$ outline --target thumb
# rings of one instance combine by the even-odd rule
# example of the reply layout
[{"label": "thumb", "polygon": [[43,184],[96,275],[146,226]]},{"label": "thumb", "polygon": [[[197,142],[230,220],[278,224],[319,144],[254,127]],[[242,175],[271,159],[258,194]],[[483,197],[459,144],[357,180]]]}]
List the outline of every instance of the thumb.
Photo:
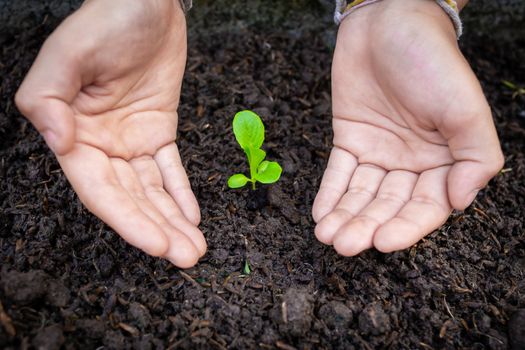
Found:
[{"label": "thumb", "polygon": [[447,180],[449,201],[452,207],[459,210],[463,210],[473,202],[479,190],[485,187],[489,180],[498,173],[503,166],[504,160],[490,110],[483,95],[480,90],[483,106],[482,111],[453,116],[453,122],[445,122],[442,126],[441,131],[448,140],[450,150],[455,162],[449,172]]},{"label": "thumb", "polygon": [[32,123],[44,138],[47,144],[54,153],[58,155],[63,155],[69,152],[73,148],[75,136],[74,120],[72,111],[69,105],[60,100],[52,98],[46,98],[34,96],[30,91],[26,92],[20,92],[16,94],[15,101],[19,109]]},{"label": "thumb", "polygon": [[73,147],[75,136],[75,125],[73,111],[70,105],[73,100],[80,90],[81,84],[81,77],[74,58],[68,52],[67,47],[51,36],[44,45],[16,94],[15,103],[22,114],[26,116],[43,136],[49,146],[56,155],[63,155],[70,151]]}]

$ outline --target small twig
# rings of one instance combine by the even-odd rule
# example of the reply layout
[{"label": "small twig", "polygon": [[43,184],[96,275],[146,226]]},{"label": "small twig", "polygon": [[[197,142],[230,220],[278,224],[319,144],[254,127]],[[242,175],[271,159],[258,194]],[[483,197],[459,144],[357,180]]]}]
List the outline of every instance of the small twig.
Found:
[{"label": "small twig", "polygon": [[[474,207],[473,210],[480,215],[486,219],[490,221],[495,225],[497,224],[497,223],[493,218],[488,215],[482,210],[476,207]],[[502,248],[501,244],[494,234],[493,233],[489,231],[489,233],[491,237],[498,247],[499,250],[503,249]]]},{"label": "small twig", "polygon": [[130,325],[121,322],[117,324],[119,327],[133,336],[137,336],[140,333],[138,329]]},{"label": "small twig", "polygon": [[190,337],[184,337],[182,338],[168,346],[166,349],[167,350],[172,350],[177,348],[185,341]]},{"label": "small twig", "polygon": [[296,350],[296,348],[281,341],[277,341],[275,345],[276,345],[277,348],[285,350]]},{"label": "small twig", "polygon": [[282,302],[281,306],[282,318],[284,323],[286,324],[288,323],[287,310],[287,306],[286,302]]},{"label": "small twig", "polygon": [[11,319],[5,312],[2,304],[0,300],[0,322],[3,326],[10,337],[14,337],[16,334],[16,330],[13,325]]},{"label": "small twig", "polygon": [[430,349],[432,350],[435,349],[431,346],[425,343],[421,342],[420,341],[419,345],[426,349]]},{"label": "small twig", "polygon": [[447,311],[451,317],[455,320],[455,316],[452,313],[450,309],[446,300],[446,298],[447,297],[443,296],[444,305],[445,305]]},{"label": "small twig", "polygon": [[116,251],[101,237],[99,236],[100,241],[105,245],[112,254],[115,257],[119,256],[118,255]]},{"label": "small twig", "polygon": [[226,290],[233,294],[235,294],[241,296],[242,296],[242,293],[237,290],[232,286],[229,284],[223,286]]},{"label": "small twig", "polygon": [[446,321],[445,321],[442,326],[439,333],[439,338],[444,338],[448,329],[449,325],[453,323],[450,319]]},{"label": "small twig", "polygon": [[489,233],[491,237],[494,241],[498,247],[499,250],[503,249],[502,248],[501,244],[494,234],[493,233],[489,231]]},{"label": "small twig", "polygon": [[454,285],[453,288],[455,292],[462,293],[472,293],[472,290],[468,289],[469,288],[464,288],[457,285]]},{"label": "small twig", "polygon": [[474,207],[473,210],[477,213],[479,214],[486,219],[490,221],[494,224],[496,224],[496,221],[488,215],[483,211],[480,209],[476,207]]},{"label": "small twig", "polygon": [[180,275],[187,281],[191,283],[196,287],[202,288],[202,286],[189,275],[186,273],[182,271],[179,271]]}]

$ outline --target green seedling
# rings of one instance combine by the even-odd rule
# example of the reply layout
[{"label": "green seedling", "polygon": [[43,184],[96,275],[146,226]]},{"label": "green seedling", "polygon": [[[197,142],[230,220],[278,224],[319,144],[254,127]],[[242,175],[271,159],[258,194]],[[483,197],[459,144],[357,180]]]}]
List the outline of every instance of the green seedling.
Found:
[{"label": "green seedling", "polygon": [[525,95],[525,89],[524,87],[520,87],[515,84],[511,82],[506,80],[501,80],[502,84],[513,91],[512,98],[514,99],[519,95]]},{"label": "green seedling", "polygon": [[250,265],[248,261],[249,260],[246,260],[243,268],[243,275],[247,275],[246,276],[251,274],[251,270]]},{"label": "green seedling", "polygon": [[266,152],[261,149],[264,139],[265,132],[263,123],[257,114],[249,110],[245,110],[237,113],[234,118],[233,123],[233,129],[236,140],[244,151],[248,160],[250,172],[250,179],[241,173],[232,175],[228,180],[228,186],[231,188],[241,188],[251,181],[252,185],[252,189],[255,189],[255,185],[257,181],[266,184],[274,183],[279,180],[282,172],[281,166],[276,162],[264,160],[266,156]]}]

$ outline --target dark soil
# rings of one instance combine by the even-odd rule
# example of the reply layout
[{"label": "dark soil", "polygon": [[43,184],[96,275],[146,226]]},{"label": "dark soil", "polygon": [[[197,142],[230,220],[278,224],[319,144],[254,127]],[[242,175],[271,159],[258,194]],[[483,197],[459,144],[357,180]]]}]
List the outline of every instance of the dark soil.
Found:
[{"label": "dark soil", "polygon": [[[500,82],[504,79],[525,86],[525,38],[497,39],[471,30],[462,41],[463,49],[482,82],[493,110],[506,158],[505,172],[495,178],[467,211],[454,213],[445,225],[409,250],[385,255],[371,250],[354,258],[342,258],[315,240],[310,210],[330,148],[330,64],[335,31],[322,7],[308,7],[314,17],[292,10],[285,21],[268,11],[269,20],[232,14],[218,5],[204,5],[191,13],[189,58],[180,109],[179,148],[202,208],[202,227],[209,244],[209,252],[195,268],[183,272],[161,260],[150,257],[131,247],[83,208],[42,139],[14,107],[13,95],[46,36],[76,4],[63,1],[19,2],[1,15],[6,21],[0,36],[0,349],[79,349],[227,349],[380,349],[491,349],[525,349],[525,96],[516,96]],[[235,112],[247,108],[256,110],[266,123],[268,157],[282,163],[285,172],[280,183],[257,191],[226,189],[227,176],[245,168],[245,162],[228,126]],[[242,274],[246,260],[253,271],[248,276]]]}]

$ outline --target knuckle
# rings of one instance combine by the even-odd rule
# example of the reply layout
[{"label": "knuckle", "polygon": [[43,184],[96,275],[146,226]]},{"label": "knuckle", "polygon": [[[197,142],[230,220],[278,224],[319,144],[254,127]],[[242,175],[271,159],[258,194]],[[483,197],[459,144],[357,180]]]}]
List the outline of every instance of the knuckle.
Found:
[{"label": "knuckle", "polygon": [[42,100],[33,93],[27,90],[27,88],[21,87],[17,92],[15,96],[15,103],[20,113],[30,120],[38,129],[44,121],[42,120],[39,121],[37,115],[39,115],[38,111],[44,109],[45,105]]},{"label": "knuckle", "polygon": [[493,162],[494,166],[494,170],[496,173],[500,171],[504,166],[505,160],[503,153],[502,154],[501,150],[495,155],[494,159],[495,158]]},{"label": "knuckle", "polygon": [[167,241],[166,242],[162,242],[148,249],[147,253],[152,256],[157,257],[161,257],[165,256],[168,252],[169,248],[169,245]]},{"label": "knuckle", "polygon": [[193,212],[189,214],[190,218],[189,219],[190,222],[197,226],[200,224],[201,220],[201,215],[200,210],[194,210]]},{"label": "knuckle", "polygon": [[399,194],[392,192],[379,192],[376,198],[387,202],[390,202],[404,205],[405,204],[406,204],[408,200],[399,196]]},{"label": "knuckle", "polygon": [[15,97],[15,103],[17,107],[21,113],[27,116],[27,115],[31,114],[31,111],[34,110],[34,100],[27,91],[27,90],[22,87],[16,92]]},{"label": "knuckle", "polygon": [[[159,257],[163,257],[167,255],[169,253],[170,245],[169,239],[164,235],[160,234],[162,235],[158,235],[153,239],[152,239],[148,247],[142,247],[142,250],[146,252],[148,254],[152,256]],[[125,237],[122,238],[126,239]]]}]

